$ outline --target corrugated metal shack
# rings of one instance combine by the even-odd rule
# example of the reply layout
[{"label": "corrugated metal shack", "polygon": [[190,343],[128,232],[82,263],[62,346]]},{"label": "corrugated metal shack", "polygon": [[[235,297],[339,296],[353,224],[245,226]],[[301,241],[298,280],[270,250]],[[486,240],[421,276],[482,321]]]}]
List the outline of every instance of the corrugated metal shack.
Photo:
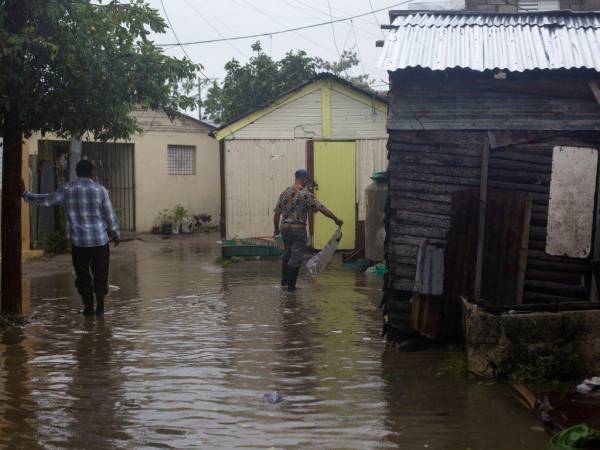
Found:
[{"label": "corrugated metal shack", "polygon": [[[315,192],[317,196],[344,220],[344,236],[339,249],[362,248],[364,241],[364,224],[366,215],[365,190],[370,183],[373,172],[386,170],[387,164],[387,137],[386,126],[387,106],[385,98],[331,74],[322,73],[252,111],[220,127],[215,134],[220,143],[222,195],[221,200],[221,231],[227,239],[269,236],[272,232],[273,208],[281,192],[293,182],[293,174],[298,168],[305,167],[311,171],[319,185]],[[332,236],[334,225],[320,215],[316,215],[310,229],[314,247],[319,248]]]},{"label": "corrugated metal shack", "polygon": [[[386,255],[389,272],[385,284],[385,330],[392,339],[401,339],[410,319],[412,328],[434,338],[455,337],[460,331],[460,296],[468,296],[490,307],[546,309],[599,300],[592,275],[592,263],[600,254],[598,191],[598,150],[600,143],[600,14],[561,12],[520,14],[398,11],[390,13],[392,25],[381,56],[381,66],[389,71],[390,89],[388,121],[389,185]],[[441,272],[444,276],[442,295],[432,295],[434,288]],[[436,258],[438,247],[445,247],[444,256]],[[419,280],[418,295],[413,295],[416,276]]]}]

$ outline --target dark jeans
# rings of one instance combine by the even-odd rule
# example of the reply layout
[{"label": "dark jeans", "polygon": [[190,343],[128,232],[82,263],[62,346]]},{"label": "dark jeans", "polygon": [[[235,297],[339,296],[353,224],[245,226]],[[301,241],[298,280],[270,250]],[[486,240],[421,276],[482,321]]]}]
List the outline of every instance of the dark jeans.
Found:
[{"label": "dark jeans", "polygon": [[282,261],[290,267],[299,268],[302,264],[304,256],[304,250],[307,240],[307,236],[306,227],[296,226],[282,225],[281,228],[285,251]]},{"label": "dark jeans", "polygon": [[72,256],[73,264],[76,274],[76,280],[75,285],[80,295],[84,298],[89,297],[95,294],[97,299],[103,299],[108,292],[108,278],[110,254],[109,245],[97,247],[72,247]]}]

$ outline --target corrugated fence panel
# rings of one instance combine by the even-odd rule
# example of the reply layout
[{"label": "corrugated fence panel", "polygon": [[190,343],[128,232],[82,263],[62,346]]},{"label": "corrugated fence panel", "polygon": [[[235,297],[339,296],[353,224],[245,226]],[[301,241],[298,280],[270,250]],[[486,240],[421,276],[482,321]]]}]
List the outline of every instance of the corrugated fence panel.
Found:
[{"label": "corrugated fence panel", "polygon": [[358,204],[358,221],[366,220],[365,190],[373,180],[369,179],[374,172],[387,170],[388,163],[387,158],[387,139],[372,139],[368,140],[356,140],[356,174],[357,178],[356,183],[356,196]]},{"label": "corrugated fence panel", "polygon": [[243,238],[269,236],[273,231],[273,210],[279,195],[285,188],[293,183],[294,173],[298,168],[306,166],[306,140],[233,140],[225,142],[226,206],[227,238]]},{"label": "corrugated fence panel", "polygon": [[387,259],[389,264],[392,287],[398,290],[412,290],[416,273],[417,251],[419,244],[425,241],[445,243],[447,233],[450,228],[452,193],[469,188],[478,188],[480,181],[481,145],[419,145],[407,143],[407,134],[393,133],[390,136],[390,153],[389,170],[391,178],[390,183],[390,202],[389,225],[391,233],[387,249]]}]

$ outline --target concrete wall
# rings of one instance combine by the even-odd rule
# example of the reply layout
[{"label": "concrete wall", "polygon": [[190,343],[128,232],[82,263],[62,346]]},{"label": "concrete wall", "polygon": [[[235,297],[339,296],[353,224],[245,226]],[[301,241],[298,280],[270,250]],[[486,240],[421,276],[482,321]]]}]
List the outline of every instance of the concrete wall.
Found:
[{"label": "concrete wall", "polygon": [[[510,13],[523,12],[523,9],[517,7],[518,3],[512,0],[466,0],[465,9],[469,11],[492,12],[506,12]],[[600,10],[600,0],[558,0],[557,4],[561,10],[586,11],[595,11]],[[551,9],[555,9],[553,6]]]},{"label": "concrete wall", "polygon": [[[135,146],[136,216],[136,229],[143,232],[151,229],[159,212],[167,208],[171,208],[180,203],[193,214],[207,213],[213,217],[212,225],[218,225],[220,215],[220,170],[218,142],[208,134],[210,130],[200,124],[188,123],[188,127],[164,131],[156,131],[152,129],[133,139]],[[168,175],[168,145],[192,145],[196,147],[196,175]]]},{"label": "concrete wall", "polygon": [[600,309],[549,313],[506,314],[496,315],[486,313],[473,304],[463,302],[465,338],[469,370],[477,376],[488,377],[509,376],[521,365],[526,365],[542,356],[551,356],[557,361],[575,359],[580,369],[589,374],[597,374],[600,369]]},{"label": "concrete wall", "polygon": [[[140,135],[134,135],[128,142],[134,143],[136,230],[140,232],[150,231],[160,211],[171,208],[180,203],[193,214],[207,213],[213,217],[212,225],[218,224],[220,215],[220,168],[218,142],[209,135],[211,129],[201,122],[182,116],[171,121],[163,111],[146,110],[133,112],[144,132]],[[196,175],[168,175],[168,145],[192,145],[196,147]],[[37,141],[41,139],[56,140],[65,140],[53,135],[42,136],[37,132],[28,141],[31,153],[37,153]]]}]

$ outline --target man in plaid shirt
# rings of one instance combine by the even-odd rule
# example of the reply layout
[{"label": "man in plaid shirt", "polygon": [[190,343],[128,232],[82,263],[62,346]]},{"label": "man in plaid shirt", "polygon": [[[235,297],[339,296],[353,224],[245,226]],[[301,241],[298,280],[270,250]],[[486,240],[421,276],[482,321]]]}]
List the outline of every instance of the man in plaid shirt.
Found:
[{"label": "man in plaid shirt", "polygon": [[63,203],[67,222],[67,238],[72,242],[72,258],[76,276],[75,284],[82,298],[84,306],[82,314],[91,316],[94,312],[94,293],[96,298],[96,315],[101,316],[104,312],[104,299],[108,291],[108,277],[110,253],[108,241],[112,240],[118,246],[120,236],[118,220],[106,189],[94,181],[95,168],[92,162],[83,159],[76,165],[77,181],[66,183],[60,190],[45,194],[28,193],[22,185],[23,199],[29,203],[48,207]]}]

